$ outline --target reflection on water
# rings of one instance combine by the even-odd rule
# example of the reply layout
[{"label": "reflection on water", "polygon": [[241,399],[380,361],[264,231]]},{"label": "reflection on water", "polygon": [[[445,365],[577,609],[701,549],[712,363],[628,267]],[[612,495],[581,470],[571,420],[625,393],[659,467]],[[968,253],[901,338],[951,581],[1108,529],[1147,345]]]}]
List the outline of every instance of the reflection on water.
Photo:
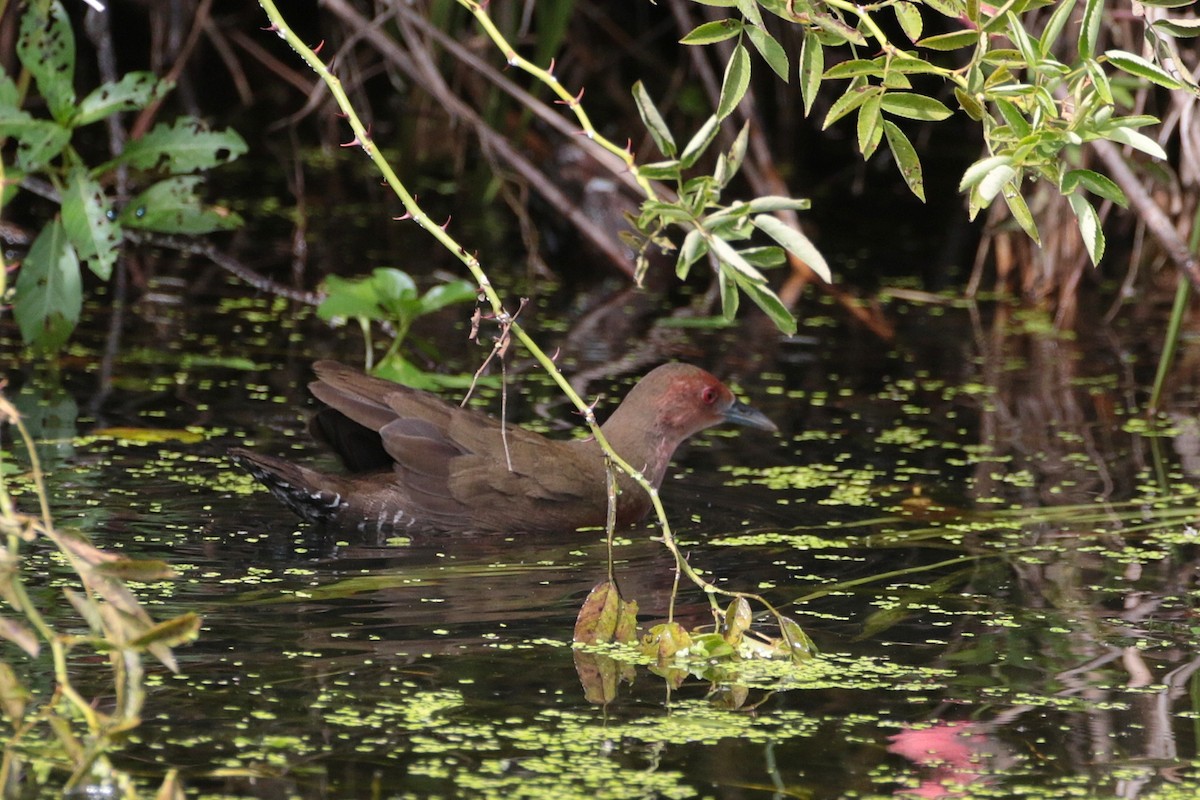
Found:
[{"label": "reflection on water", "polygon": [[[749,368],[743,353],[699,360],[720,372],[741,369],[742,392],[781,425],[779,439],[713,431],[682,451],[662,493],[692,564],[729,587],[759,592],[799,619],[827,655],[810,674],[747,682],[739,711],[722,710],[699,678],[674,691],[643,668],[606,708],[587,703],[568,644],[577,607],[605,574],[606,547],[599,533],[369,540],[303,526],[222,456],[233,443],[319,460],[303,432],[308,361],[356,347],[327,338],[300,353],[289,333],[254,327],[253,306],[220,318],[260,340],[249,362],[245,343],[211,339],[204,362],[132,346],[113,371],[112,389],[95,408],[92,377],[66,369],[60,379],[14,372],[12,389],[42,440],[60,522],[88,528],[104,547],[171,560],[182,577],[142,593],[165,614],[194,608],[206,617],[201,640],[180,652],[181,676],[154,675],[148,718],[122,759],[150,776],[181,765],[187,785],[213,794],[261,797],[460,796],[733,797],[1000,796],[1149,796],[1168,784],[1196,787],[1195,516],[1193,406],[1179,404],[1161,426],[1130,415],[1136,385],[1117,347],[1024,332],[1031,320],[999,314],[985,325],[966,313],[903,309],[900,345],[891,355],[810,318],[805,340],[773,342],[762,363]],[[647,526],[623,532],[615,550],[620,588],[640,605],[644,627],[666,616],[674,575],[670,558]],[[708,622],[706,597],[685,588],[675,617],[689,627]],[[514,394],[513,415],[529,420],[545,396]],[[624,392],[602,379],[588,391]]]}]

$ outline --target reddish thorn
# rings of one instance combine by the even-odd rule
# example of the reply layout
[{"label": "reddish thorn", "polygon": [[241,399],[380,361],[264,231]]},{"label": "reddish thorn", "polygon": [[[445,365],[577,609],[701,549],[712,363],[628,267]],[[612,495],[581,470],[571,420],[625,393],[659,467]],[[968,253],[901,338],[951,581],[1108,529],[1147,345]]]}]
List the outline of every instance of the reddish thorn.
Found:
[{"label": "reddish thorn", "polygon": [[550,64],[547,70],[547,73],[552,76],[554,72],[556,63],[556,58],[552,57]]},{"label": "reddish thorn", "polygon": [[451,214],[444,223],[440,227],[444,232],[448,227],[452,218]]},{"label": "reddish thorn", "polygon": [[631,138],[627,138],[627,145],[625,149],[628,153],[632,154],[632,142]]},{"label": "reddish thorn", "polygon": [[552,362],[556,362],[561,352],[561,347],[556,347],[555,351],[550,357]]},{"label": "reddish thorn", "polygon": [[339,112],[334,112],[336,117],[343,119],[349,118],[347,113],[338,111]]},{"label": "reddish thorn", "polygon": [[351,147],[356,146],[361,144],[357,136],[349,142],[340,144],[341,147]]},{"label": "reddish thorn", "polygon": [[279,32],[278,26],[273,23],[270,26],[261,28],[259,29],[265,32]]},{"label": "reddish thorn", "polygon": [[407,211],[401,216],[397,217],[393,217],[393,221],[404,221],[412,218],[412,214]]},{"label": "reddish thorn", "polygon": [[325,40],[324,39],[314,47],[313,46],[312,50],[315,55],[320,53],[323,48],[325,44]]}]

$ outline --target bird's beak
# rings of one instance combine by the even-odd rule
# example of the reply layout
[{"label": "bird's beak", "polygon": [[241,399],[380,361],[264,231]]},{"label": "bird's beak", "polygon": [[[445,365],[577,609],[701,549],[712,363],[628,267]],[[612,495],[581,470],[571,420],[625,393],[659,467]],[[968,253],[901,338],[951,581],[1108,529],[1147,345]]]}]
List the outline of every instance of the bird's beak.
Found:
[{"label": "bird's beak", "polygon": [[774,432],[778,431],[777,426],[764,414],[748,405],[735,400],[731,406],[724,412],[724,419],[728,422],[758,429]]}]

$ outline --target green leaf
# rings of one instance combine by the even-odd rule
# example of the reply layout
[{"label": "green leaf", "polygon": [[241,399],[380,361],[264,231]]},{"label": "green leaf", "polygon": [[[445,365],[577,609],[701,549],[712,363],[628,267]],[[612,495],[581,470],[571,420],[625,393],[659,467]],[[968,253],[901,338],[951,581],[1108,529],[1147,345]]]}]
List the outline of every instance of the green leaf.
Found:
[{"label": "green leaf", "polygon": [[138,169],[159,171],[174,175],[206,170],[230,162],[246,152],[246,142],[234,130],[210,131],[201,121],[188,117],[180,117],[170,124],[162,122],[140,139],[129,142],[118,158],[93,170],[94,175],[109,169],[117,163],[125,163]]},{"label": "green leaf", "polygon": [[732,320],[736,317],[740,298],[734,273],[723,269],[717,269],[718,287],[721,297],[722,315],[727,320]]},{"label": "green leaf", "polygon": [[1106,176],[1091,170],[1083,169],[1074,169],[1064,174],[1061,186],[1062,194],[1069,194],[1074,192],[1077,187],[1081,186],[1085,189],[1124,208],[1128,208],[1128,200],[1125,194],[1117,184]]},{"label": "green leaf", "polygon": [[1027,64],[1032,66],[1039,63],[1040,43],[1025,30],[1022,20],[1010,10],[1005,15],[1007,24],[1006,28],[1008,37],[1016,46],[1022,56],[1022,60]]},{"label": "green leaf", "polygon": [[58,123],[67,124],[75,110],[75,93],[73,84],[75,75],[75,42],[69,19],[60,0],[49,0],[49,2],[29,3],[21,17],[16,49],[22,64],[35,79],[39,92],[46,102],[52,116]]},{"label": "green leaf", "polygon": [[811,209],[811,201],[807,199],[799,199],[782,196],[773,196],[769,195],[756,198],[745,204],[749,213],[762,213],[779,211],[784,210],[803,211]]},{"label": "green leaf", "polygon": [[1167,8],[1175,8],[1192,6],[1195,0],[1141,0],[1141,4],[1149,6]]},{"label": "green leaf", "polygon": [[1012,130],[1015,137],[1022,138],[1029,135],[1033,128],[1016,104],[1009,100],[1002,98],[995,98],[993,102],[1007,125]]},{"label": "green leaf", "polygon": [[322,286],[326,296],[317,309],[318,316],[326,321],[338,318],[363,318],[374,321],[390,320],[392,316],[386,306],[398,307],[406,301],[415,305],[417,293],[415,282],[404,272],[389,268],[379,268],[368,276],[348,279],[333,275],[327,276]]},{"label": "green leaf", "polygon": [[152,185],[137,196],[120,212],[119,221],[125,227],[166,233],[197,234],[233,229],[243,224],[240,216],[229,210],[203,206],[194,192],[202,180],[197,176],[168,178]]},{"label": "green leaf", "polygon": [[980,40],[981,33],[972,29],[967,29],[931,36],[916,42],[918,46],[926,49],[938,51],[951,51],[976,45]]},{"label": "green leaf", "polygon": [[890,92],[882,97],[882,106],[883,110],[898,116],[925,121],[938,121],[951,116],[952,111],[939,101],[933,98],[918,94],[905,92]]},{"label": "green leaf", "polygon": [[1200,19],[1177,19],[1161,19],[1152,23],[1151,28],[1157,31],[1162,31],[1175,38],[1192,38],[1200,35]]},{"label": "green leaf", "polygon": [[888,144],[902,177],[914,195],[924,202],[925,198],[923,186],[923,173],[919,158],[909,139],[898,126],[888,120],[883,120],[884,132],[887,138]]},{"label": "green leaf", "polygon": [[1034,218],[1021,194],[1014,189],[1005,192],[1003,196],[1011,214],[1018,224],[1035,243],[1040,245],[1040,237]]},{"label": "green leaf", "polygon": [[129,72],[116,83],[106,83],[95,89],[81,101],[72,121],[72,125],[81,126],[93,123],[115,113],[140,109],[165,95],[172,88],[169,82],[159,80],[152,72]]},{"label": "green leaf", "polygon": [[75,168],[68,174],[62,195],[62,220],[67,237],[76,250],[78,258],[87,263],[92,272],[106,282],[110,277],[112,268],[116,261],[121,240],[121,228],[109,217],[113,206],[98,183],[88,176],[82,168]]},{"label": "green leaf", "polygon": [[679,160],[681,168],[687,169],[693,166],[715,137],[719,129],[719,119],[715,116],[710,116],[703,125],[692,137],[684,148]]},{"label": "green leaf", "polygon": [[867,100],[859,109],[857,120],[857,142],[864,159],[870,158],[881,140],[882,134],[881,124],[882,118],[880,113],[881,95],[877,94]]},{"label": "green leaf", "polygon": [[1101,29],[1103,14],[1105,5],[1104,0],[1085,0],[1078,42],[1078,54],[1081,59],[1088,59],[1094,56]]},{"label": "green leaf", "polygon": [[752,25],[760,28],[764,27],[764,22],[759,7],[758,0],[737,0],[736,6],[743,15]]},{"label": "green leaf", "polygon": [[681,163],[677,160],[667,160],[669,161],[654,162],[647,164],[639,165],[637,169],[639,175],[652,180],[677,180],[682,176]]},{"label": "green leaf", "polygon": [[956,98],[960,105],[970,118],[977,122],[982,120],[985,113],[985,108],[974,95],[970,94],[958,87],[954,87],[954,93]]},{"label": "green leaf", "polygon": [[832,283],[832,276],[827,262],[812,242],[802,233],[769,214],[760,214],[751,219],[754,225],[781,245],[795,256],[806,263],[811,269],[827,283]]},{"label": "green leaf", "polygon": [[1095,92],[1105,107],[1111,107],[1114,103],[1114,97],[1108,76],[1098,62],[1094,59],[1089,59],[1084,62],[1084,67],[1093,85]]},{"label": "green leaf", "polygon": [[1141,78],[1168,89],[1178,89],[1183,88],[1183,84],[1164,69],[1138,55],[1126,51],[1113,49],[1105,52],[1105,56],[1109,62],[1128,74]]},{"label": "green leaf", "polygon": [[1101,137],[1130,146],[1155,158],[1166,160],[1167,156],[1165,152],[1157,142],[1149,137],[1128,127],[1119,126],[1108,129],[1100,133]]},{"label": "green leaf", "polygon": [[79,263],[61,222],[56,218],[42,229],[22,263],[17,279],[13,313],[26,343],[48,351],[58,350],[66,341],[78,321],[82,303],[82,290]]},{"label": "green leaf", "polygon": [[818,94],[824,69],[824,49],[816,34],[811,31],[805,31],[800,59],[799,85],[804,102],[804,112],[806,117],[810,113],[814,102]]},{"label": "green leaf", "polygon": [[999,164],[987,173],[974,189],[985,204],[990,203],[999,192],[1003,189],[1005,185],[1010,183],[1017,174],[1017,170],[1008,164]]},{"label": "green leaf", "polygon": [[679,40],[681,44],[690,45],[707,45],[726,40],[738,36],[745,27],[742,21],[734,19],[725,19],[703,23],[695,28]]},{"label": "green leaf", "polygon": [[915,4],[904,0],[900,0],[893,8],[898,22],[910,41],[915,43],[920,39],[923,28],[923,24],[919,9]]},{"label": "green leaf", "polygon": [[668,158],[673,158],[677,151],[675,142],[669,129],[649,94],[640,80],[632,86],[632,91],[638,111],[646,127],[660,152]]},{"label": "green leaf", "polygon": [[837,64],[827,70],[822,79],[842,79],[860,77],[882,76],[885,70],[883,65],[875,60],[857,59],[851,59]]},{"label": "green leaf", "polygon": [[984,158],[974,163],[965,171],[957,190],[961,192],[976,185],[988,174],[998,166],[1012,164],[1012,157],[1005,155],[998,155]]},{"label": "green leaf", "polygon": [[20,101],[20,92],[16,85],[8,74],[0,67],[0,115],[6,111],[17,109]]},{"label": "green leaf", "polygon": [[16,164],[21,171],[32,172],[40,170],[61,152],[70,140],[71,130],[53,121],[37,119],[25,112],[13,107],[0,107],[0,137],[11,137],[17,140]]},{"label": "green leaf", "polygon": [[1047,58],[1053,51],[1053,47],[1070,17],[1077,0],[1060,0],[1042,32],[1040,39],[1040,58]]},{"label": "green leaf", "polygon": [[1067,198],[1071,208],[1076,217],[1079,229],[1093,266],[1098,266],[1105,250],[1105,239],[1099,217],[1092,205],[1080,193],[1071,193]]},{"label": "green leaf", "polygon": [[468,302],[474,302],[478,296],[478,289],[474,283],[466,280],[454,280],[431,287],[420,299],[418,306],[418,314],[423,315],[433,312],[450,305]]},{"label": "green leaf", "polygon": [[746,27],[746,33],[751,42],[765,61],[785,83],[789,81],[790,63],[787,53],[777,40],[763,28],[755,26]]},{"label": "green leaf", "polygon": [[771,268],[783,265],[787,260],[787,254],[781,247],[773,246],[750,247],[742,249],[740,253],[747,262],[758,268]]},{"label": "green leaf", "polygon": [[709,237],[708,243],[711,250],[723,267],[727,267],[733,271],[753,281],[765,283],[766,279],[759,270],[749,263],[735,248],[722,238],[714,235]]},{"label": "green leaf", "polygon": [[853,111],[871,98],[879,95],[883,90],[879,87],[866,85],[861,79],[856,79],[841,97],[832,104],[822,124],[822,130],[826,129],[839,119]]},{"label": "green leaf", "polygon": [[797,329],[796,319],[776,293],[769,288],[766,284],[742,279],[735,276],[735,280],[743,291],[772,321],[781,332],[789,336],[795,334]]},{"label": "green leaf", "polygon": [[744,45],[739,43],[735,48],[726,69],[720,94],[716,115],[718,120],[723,119],[731,113],[741,101],[749,86],[751,71],[750,55]]},{"label": "green leaf", "polygon": [[924,0],[924,4],[945,16],[952,18],[958,18],[966,15],[966,4],[961,0]]},{"label": "green leaf", "polygon": [[692,266],[708,252],[708,245],[701,229],[693,229],[685,236],[684,241],[680,249],[676,264],[676,273],[678,278],[682,280],[686,278]]}]

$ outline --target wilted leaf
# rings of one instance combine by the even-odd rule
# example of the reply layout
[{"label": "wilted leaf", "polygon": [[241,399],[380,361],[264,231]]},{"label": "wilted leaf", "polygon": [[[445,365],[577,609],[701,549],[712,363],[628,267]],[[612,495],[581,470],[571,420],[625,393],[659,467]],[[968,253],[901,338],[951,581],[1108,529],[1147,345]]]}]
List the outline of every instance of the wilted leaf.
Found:
[{"label": "wilted leaf", "polygon": [[185,800],[185,795],[183,783],[180,779],[178,769],[172,768],[168,772],[155,796],[155,800]]},{"label": "wilted leaf", "polygon": [[687,631],[677,623],[672,622],[655,625],[642,639],[641,650],[648,656],[655,658],[660,665],[673,659],[676,653],[690,647],[692,642],[691,638]]},{"label": "wilted leaf", "polygon": [[149,648],[154,645],[172,648],[195,640],[199,633],[201,622],[201,618],[193,612],[189,612],[172,619],[156,624],[129,642],[130,646],[136,648]]},{"label": "wilted leaf", "polygon": [[621,600],[616,585],[605,581],[592,589],[578,613],[573,635],[573,642],[586,644],[607,643],[612,641],[617,628]]},{"label": "wilted leaf", "polygon": [[164,562],[156,560],[139,560],[124,558],[99,564],[94,568],[97,574],[123,581],[135,581],[145,583],[169,579],[175,577],[175,572]]},{"label": "wilted leaf", "polygon": [[735,645],[744,633],[749,629],[752,622],[752,614],[750,606],[745,598],[737,597],[731,602],[724,615],[723,620],[722,634],[726,642]]},{"label": "wilted leaf", "polygon": [[36,657],[40,649],[40,644],[37,635],[27,627],[16,621],[0,615],[0,636],[14,643],[32,657]]},{"label": "wilted leaf", "polygon": [[0,707],[14,729],[19,726],[24,716],[26,704],[30,696],[28,691],[7,662],[0,662]]},{"label": "wilted leaf", "polygon": [[815,645],[798,623],[785,615],[778,618],[783,641],[790,650],[791,657],[796,662],[816,655],[818,651]]}]

